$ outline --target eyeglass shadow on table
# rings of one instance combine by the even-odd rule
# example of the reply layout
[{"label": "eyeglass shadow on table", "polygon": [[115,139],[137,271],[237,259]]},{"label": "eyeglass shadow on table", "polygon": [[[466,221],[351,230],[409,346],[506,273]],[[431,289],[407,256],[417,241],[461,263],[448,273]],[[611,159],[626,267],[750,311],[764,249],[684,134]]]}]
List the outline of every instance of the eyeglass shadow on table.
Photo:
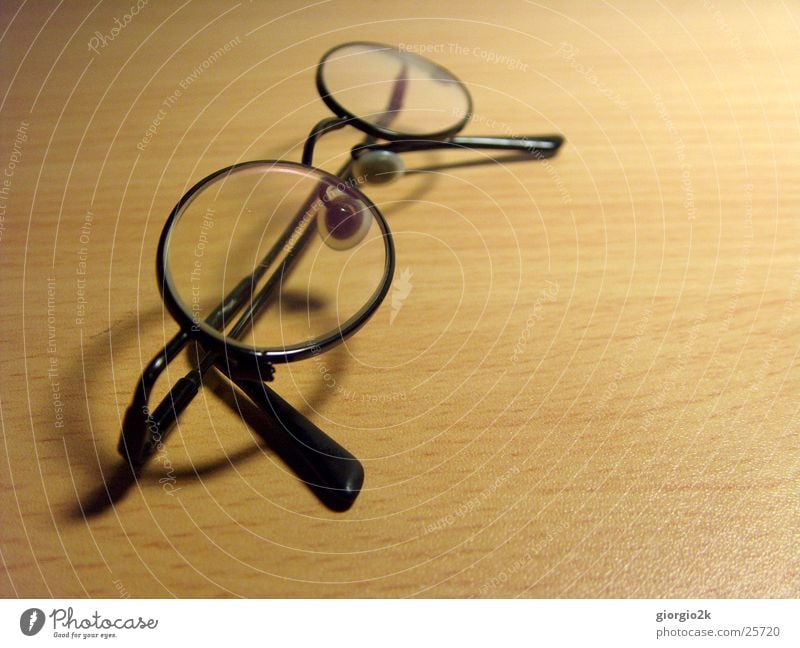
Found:
[{"label": "eyeglass shadow on table", "polygon": [[[255,430],[331,510],[349,510],[361,490],[365,475],[360,461],[265,384],[273,379],[275,364],[310,358],[339,344],[362,327],[380,305],[389,290],[394,270],[394,248],[390,229],[377,207],[355,185],[354,178],[377,184],[394,180],[406,173],[401,154],[437,149],[506,151],[533,160],[553,157],[565,140],[562,136],[498,137],[458,136],[472,115],[472,101],[466,86],[446,69],[418,55],[378,43],[358,42],[337,46],[323,56],[317,69],[316,86],[323,100],[336,116],[317,123],[306,139],[301,164],[274,160],[245,162],[222,169],[198,182],[175,206],[162,232],[157,257],[159,285],[164,301],[181,328],[144,369],[123,422],[119,451],[137,474],[167,438],[180,415],[199,392],[206,373],[214,366],[273,422],[269,430]],[[330,328],[310,331],[289,324],[297,293],[289,285],[298,273],[304,273],[306,317],[313,322],[312,285],[323,287],[331,269],[345,276],[364,303],[352,298],[349,312],[325,313],[316,320],[335,322]],[[201,276],[202,267],[190,262],[191,231],[196,231],[210,212],[222,205],[232,204],[237,215],[224,220],[231,231],[217,229],[220,265],[216,282],[200,284],[186,274]],[[320,137],[349,125],[366,134],[364,140],[351,149],[349,160],[333,175],[313,167],[314,148]],[[165,368],[191,341],[195,367],[177,381],[153,411],[149,406],[149,395]],[[355,259],[364,258],[373,266],[382,263],[380,278],[369,283]],[[245,236],[250,213],[258,209],[266,224]],[[245,254],[236,254],[231,245],[253,240],[259,243]],[[249,260],[249,269],[233,268],[231,259]],[[443,166],[456,166],[492,161],[485,158]]]}]

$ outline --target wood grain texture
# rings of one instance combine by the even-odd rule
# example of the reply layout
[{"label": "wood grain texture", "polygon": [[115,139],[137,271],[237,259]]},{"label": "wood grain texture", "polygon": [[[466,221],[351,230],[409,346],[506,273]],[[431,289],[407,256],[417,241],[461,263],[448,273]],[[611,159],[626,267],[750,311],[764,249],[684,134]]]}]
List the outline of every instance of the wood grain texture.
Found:
[{"label": "wood grain texture", "polygon": [[[149,3],[114,35],[133,1],[88,6],[3,3],[2,70],[2,293],[2,566],[0,592],[3,596],[492,597],[783,597],[800,595],[799,439],[800,219],[800,12],[796,3],[377,2]],[[328,112],[313,88],[315,63],[329,47],[351,40],[372,40],[419,48],[467,82],[475,100],[471,134],[563,133],[569,141],[557,159],[543,163],[486,164],[408,176],[390,187],[365,188],[384,211],[396,237],[399,271],[409,270],[411,290],[391,324],[391,297],[352,342],[316,360],[279,368],[275,388],[365,462],[365,491],[345,514],[328,512],[250,430],[262,422],[236,409],[222,380],[202,392],[160,457],[131,485],[115,451],[120,422],[141,367],[177,329],[159,299],[154,270],[155,248],[164,219],[185,190],[208,172],[240,160],[298,157],[303,137]],[[318,165],[334,170],[357,136],[341,131],[321,143]],[[407,159],[415,167],[467,159],[456,153],[436,152]]]}]

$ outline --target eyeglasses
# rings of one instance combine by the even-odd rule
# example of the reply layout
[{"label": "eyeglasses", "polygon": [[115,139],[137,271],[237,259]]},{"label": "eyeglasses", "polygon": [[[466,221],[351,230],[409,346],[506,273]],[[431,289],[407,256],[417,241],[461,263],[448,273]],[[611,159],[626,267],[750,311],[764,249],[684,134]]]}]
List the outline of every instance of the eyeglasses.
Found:
[{"label": "eyeglasses", "polygon": [[[376,43],[359,42],[340,45],[322,56],[315,82],[322,98],[336,116],[317,123],[306,139],[301,164],[273,159],[236,163],[201,180],[182,197],[167,219],[157,250],[157,272],[162,298],[181,329],[144,369],[124,421],[118,450],[137,471],[161,447],[180,414],[200,391],[206,373],[214,366],[274,422],[268,431],[258,431],[330,509],[345,510],[353,504],[362,486],[365,472],[359,461],[265,384],[273,379],[276,364],[305,360],[338,345],[363,326],[385,298],[393,276],[395,253],[390,229],[379,209],[357,188],[355,179],[380,184],[400,177],[406,168],[399,154],[438,148],[511,150],[539,159],[553,156],[564,141],[561,136],[508,138],[456,136],[472,115],[472,102],[466,87],[448,71],[421,56]],[[348,125],[366,134],[336,175],[313,167],[314,146],[321,136]],[[194,351],[194,368],[175,383],[155,409],[149,407],[149,395],[165,367],[190,343]]]}]

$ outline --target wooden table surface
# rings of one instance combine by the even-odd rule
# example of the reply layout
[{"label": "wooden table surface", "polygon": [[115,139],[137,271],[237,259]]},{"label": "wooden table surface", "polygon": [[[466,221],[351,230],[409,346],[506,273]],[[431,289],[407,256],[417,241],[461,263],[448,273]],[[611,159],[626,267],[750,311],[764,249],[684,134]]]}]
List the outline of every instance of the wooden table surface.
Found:
[{"label": "wooden table surface", "polygon": [[[796,2],[396,2],[148,3],[3,3],[0,222],[2,265],[2,526],[0,592],[3,596],[490,597],[792,597],[800,594],[799,420],[800,364],[800,7]],[[278,367],[275,389],[364,461],[365,489],[349,512],[328,511],[251,430],[260,422],[234,408],[224,379],[214,379],[184,416],[162,454],[132,483],[116,451],[119,427],[140,370],[177,328],[159,298],[154,265],[158,237],[168,212],[191,184],[220,167],[250,159],[297,159],[310,126],[330,114],[314,89],[315,65],[326,49],[355,39],[384,42],[426,54],[467,82],[475,103],[467,134],[564,134],[569,141],[553,161],[482,164],[409,175],[391,186],[364,188],[385,214],[396,237],[399,283],[367,326],[347,344],[314,360]],[[319,145],[318,166],[334,170],[358,137],[353,130],[330,135]],[[440,151],[407,158],[409,168],[474,160],[470,155]]]}]

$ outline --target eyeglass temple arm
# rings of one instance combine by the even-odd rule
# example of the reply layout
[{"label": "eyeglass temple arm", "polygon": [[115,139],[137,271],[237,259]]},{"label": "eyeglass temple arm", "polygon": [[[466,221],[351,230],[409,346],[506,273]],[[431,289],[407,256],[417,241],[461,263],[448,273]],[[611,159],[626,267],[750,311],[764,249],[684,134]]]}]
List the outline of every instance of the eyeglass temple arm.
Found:
[{"label": "eyeglass temple arm", "polygon": [[[152,413],[148,406],[150,393],[159,377],[166,367],[188,343],[190,336],[185,330],[180,330],[151,361],[140,376],[131,405],[127,409],[123,422],[118,451],[133,465],[141,465],[156,449],[163,441],[171,425],[196,394],[200,384],[194,370],[179,380]],[[253,275],[243,278],[207,318],[205,322],[214,328],[219,328],[225,320],[239,310],[250,287]]]},{"label": "eyeglass temple arm", "polygon": [[[316,426],[266,385],[253,381],[233,380],[234,384],[260,409],[275,422],[268,432],[255,429],[296,474],[307,483],[328,506],[335,510],[348,510],[357,498],[364,480],[364,468],[355,456]],[[133,459],[135,450],[136,460],[131,460],[131,464],[138,468],[163,442],[165,435],[199,390],[206,369],[202,360],[199,366],[177,382],[168,395],[151,414],[146,415],[146,428],[134,437],[139,443],[134,445],[132,435],[127,432],[120,440],[120,453]],[[163,354],[156,357],[143,375],[142,380],[152,384],[167,364],[186,343],[180,340],[185,333],[181,332],[165,347]],[[142,429],[139,423],[140,408],[147,408],[147,391],[143,388],[139,390],[125,418],[135,416],[135,422],[125,421],[127,431]],[[157,430],[156,434],[146,434],[150,426]],[[211,356],[207,353],[203,361]]]},{"label": "eyeglass temple arm", "polygon": [[371,144],[356,146],[353,150],[353,156],[357,157],[367,151],[382,150],[397,153],[417,152],[440,149],[458,149],[477,150],[482,149],[508,151],[526,153],[537,159],[543,159],[555,156],[566,139],[560,135],[547,135],[545,136],[506,137],[480,136],[457,136],[440,140],[423,139],[413,140],[402,140],[379,144]]},{"label": "eyeglass temple arm", "polygon": [[148,407],[149,395],[157,380],[166,367],[188,343],[189,335],[181,329],[150,362],[142,373],[137,384],[131,404],[127,409],[122,424],[122,431],[118,445],[118,452],[134,466],[140,466],[144,456],[148,456],[149,452],[145,455],[145,445],[153,436],[148,428],[151,424],[157,422],[156,417],[151,414]]},{"label": "eyeglass temple arm", "polygon": [[[268,431],[256,430],[296,474],[332,509],[342,511],[350,508],[359,494],[364,478],[364,468],[355,456],[320,429],[263,383],[233,379],[233,383],[261,410],[275,422]],[[143,374],[141,384],[127,413],[119,450],[137,469],[159,448],[178,417],[194,398],[202,385],[203,376],[214,364],[214,356],[206,353],[196,368],[177,381],[168,394],[151,414],[147,409],[148,392],[168,362],[185,346],[187,336],[182,330],[150,364]]]}]

